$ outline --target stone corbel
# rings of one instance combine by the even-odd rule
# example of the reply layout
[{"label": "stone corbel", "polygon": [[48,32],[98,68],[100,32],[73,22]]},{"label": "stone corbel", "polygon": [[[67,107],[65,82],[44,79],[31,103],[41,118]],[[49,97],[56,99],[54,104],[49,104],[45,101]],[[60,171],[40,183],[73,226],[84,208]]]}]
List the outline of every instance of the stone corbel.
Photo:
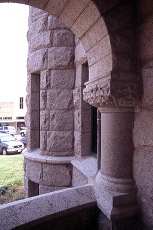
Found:
[{"label": "stone corbel", "polygon": [[137,105],[139,100],[140,100],[140,88],[137,80],[133,81],[127,79],[125,80],[117,79],[113,79],[112,74],[105,77],[99,78],[94,81],[85,83],[85,88],[83,92],[83,98],[86,102],[95,107],[103,109],[108,108],[106,109],[113,108],[117,110],[117,109],[126,108],[129,110]]}]

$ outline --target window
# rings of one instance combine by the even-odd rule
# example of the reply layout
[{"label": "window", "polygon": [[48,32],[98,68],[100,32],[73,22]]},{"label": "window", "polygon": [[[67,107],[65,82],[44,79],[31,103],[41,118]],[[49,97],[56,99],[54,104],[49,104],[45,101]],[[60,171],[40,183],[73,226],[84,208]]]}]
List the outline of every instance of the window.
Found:
[{"label": "window", "polygon": [[[83,103],[82,106],[82,112],[84,116],[82,116],[82,123],[85,128],[83,131],[81,135],[83,137],[82,144],[83,152],[85,152],[85,150],[89,151],[87,152],[95,155],[95,156],[99,154],[98,152],[100,147],[99,144],[100,141],[99,140],[100,136],[99,135],[100,123],[98,119],[98,126],[97,123],[97,113],[98,115],[97,108],[96,108],[86,103]],[[82,80],[83,88],[85,87],[84,84],[84,83],[89,81],[89,67],[87,62],[82,65]],[[87,117],[88,119],[88,120],[86,119]],[[88,149],[87,147],[88,144]],[[87,141],[84,141],[85,140]]]},{"label": "window", "polygon": [[[3,117],[3,120],[12,120],[12,117]],[[1,116],[0,119],[1,120],[2,120]]]},{"label": "window", "polygon": [[40,73],[38,74],[31,74],[31,104],[30,108],[31,124],[30,133],[31,131],[31,149],[41,148],[40,147]]},{"label": "window", "polygon": [[23,97],[20,97],[19,108],[22,109],[23,109]]},{"label": "window", "polygon": [[16,119],[21,120],[19,119],[23,120],[25,118],[23,117],[16,117]]}]

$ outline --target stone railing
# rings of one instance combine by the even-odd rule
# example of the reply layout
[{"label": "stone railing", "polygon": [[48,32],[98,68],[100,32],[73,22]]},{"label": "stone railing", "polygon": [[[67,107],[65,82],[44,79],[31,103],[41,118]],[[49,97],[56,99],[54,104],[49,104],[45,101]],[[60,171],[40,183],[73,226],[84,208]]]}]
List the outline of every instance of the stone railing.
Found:
[{"label": "stone railing", "polygon": [[[79,216],[78,221],[82,220],[80,224],[87,224],[89,219],[88,227],[89,227],[94,219],[90,214],[95,215],[95,210],[97,210],[95,197],[94,192],[92,185],[86,185],[82,186],[74,188],[70,188],[59,191],[38,196],[14,202],[4,205],[0,206],[0,230],[23,229],[37,229],[43,225],[43,229],[49,229],[44,227],[46,223],[52,226],[52,220],[56,226],[53,227],[53,229],[59,229],[61,223],[63,229],[67,229],[63,225],[67,224],[67,222],[71,222],[72,226],[72,229],[80,229],[73,225],[73,214],[76,218],[77,213]],[[62,218],[65,212],[69,221],[64,221],[66,220]],[[83,212],[84,209],[84,214],[79,214]],[[89,229],[87,226],[85,229]],[[70,214],[71,218],[69,218]]]}]

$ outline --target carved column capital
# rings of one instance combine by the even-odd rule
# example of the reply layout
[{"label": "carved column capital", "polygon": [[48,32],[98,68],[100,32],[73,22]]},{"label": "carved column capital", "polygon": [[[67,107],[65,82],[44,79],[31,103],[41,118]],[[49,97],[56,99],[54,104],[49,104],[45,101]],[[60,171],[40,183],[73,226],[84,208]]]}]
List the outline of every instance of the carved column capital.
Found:
[{"label": "carved column capital", "polygon": [[129,81],[113,79],[109,76],[105,78],[101,78],[91,82],[90,81],[86,83],[86,87],[83,92],[83,97],[86,102],[95,107],[100,108],[129,108],[134,108],[138,103],[139,102],[141,93],[140,92],[140,88],[138,82],[129,80]]}]

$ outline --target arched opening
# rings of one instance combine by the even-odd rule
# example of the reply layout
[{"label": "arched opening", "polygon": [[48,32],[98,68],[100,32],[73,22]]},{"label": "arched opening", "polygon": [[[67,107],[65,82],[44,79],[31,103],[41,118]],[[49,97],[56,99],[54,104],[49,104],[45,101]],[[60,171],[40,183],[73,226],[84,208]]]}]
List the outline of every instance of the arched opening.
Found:
[{"label": "arched opening", "polygon": [[[30,29],[28,35],[30,46],[30,52],[28,60],[28,70],[29,76],[28,80],[31,90],[27,100],[31,100],[29,114],[30,120],[28,137],[29,141],[29,150],[40,149],[39,151],[25,155],[26,161],[26,179],[40,185],[39,194],[44,193],[44,191],[52,191],[73,186],[75,182],[69,178],[73,176],[73,168],[70,162],[72,156],[77,156],[74,151],[75,143],[81,148],[80,152],[80,156],[90,155],[91,152],[95,151],[96,145],[96,141],[95,137],[97,133],[96,128],[92,127],[95,132],[90,131],[86,120],[87,114],[82,114],[79,111],[83,105],[79,105],[78,114],[81,114],[81,124],[85,130],[77,136],[77,132],[73,131],[73,105],[73,98],[72,93],[74,89],[75,73],[73,67],[73,46],[75,46],[75,58],[78,59],[77,48],[81,45],[89,67],[87,79],[82,79],[83,84],[87,81],[92,81],[101,76],[100,69],[96,67],[101,65],[100,48],[102,45],[102,53],[103,57],[107,56],[111,59],[110,49],[104,50],[105,41],[110,46],[106,28],[104,22],[97,10],[95,5],[91,2],[75,2],[76,12],[73,8],[74,1],[68,1],[63,6],[63,12],[55,18],[52,16],[48,17],[47,12],[39,10],[31,12],[31,19]],[[60,33],[66,29],[65,24],[76,36],[76,45],[72,44],[74,40],[68,31],[67,34],[69,41],[65,42],[61,45],[58,39]],[[58,180],[53,183],[52,179],[47,180],[47,174],[53,174],[52,169],[54,173],[57,169]],[[52,168],[49,163],[44,164],[47,156],[51,158],[50,162],[54,161],[53,157],[57,157],[56,162]],[[36,175],[32,174],[33,163],[30,158],[36,157]],[[92,10],[94,13],[93,18],[89,20],[88,25],[83,23],[86,17],[87,19]],[[44,43],[43,32],[47,42],[48,36],[53,36],[52,40],[53,44]],[[96,127],[96,118],[94,120],[90,110],[90,128],[93,122]],[[55,5],[51,2],[44,9],[50,13],[49,8],[53,6],[53,14]],[[63,175],[62,170],[66,173],[65,178],[68,178],[61,183],[61,179]],[[110,71],[111,65],[107,65],[106,71],[104,75]],[[95,36],[96,29],[99,35],[98,40]],[[39,111],[38,107],[37,103],[40,104],[40,115],[38,115]],[[44,162],[39,162],[43,154]],[[40,174],[43,175],[42,181],[39,180]],[[40,102],[38,93],[39,89],[40,84]],[[61,78],[62,83],[56,81]],[[55,164],[59,164],[59,168],[55,167]],[[83,89],[81,95],[83,102]],[[79,145],[77,138],[81,139]],[[77,61],[81,62],[81,56]],[[30,190],[27,194],[33,194]],[[61,117],[63,120],[63,125],[61,122]],[[40,123],[36,122],[36,120],[40,120]],[[62,156],[67,157],[62,160]],[[77,123],[77,129],[80,129]],[[59,25],[62,21],[64,24]],[[33,81],[35,86],[32,87]],[[35,36],[31,35],[35,32]],[[42,37],[40,41],[38,37]],[[89,76],[93,76],[91,80]],[[38,85],[35,81],[39,81]],[[67,81],[66,85],[63,81]],[[35,101],[34,105],[31,101]],[[82,121],[84,115],[84,123]],[[95,168],[94,174],[97,172]],[[49,27],[52,33],[48,30]],[[79,26],[81,30],[79,32]],[[104,37],[104,43],[102,41]],[[37,152],[39,154],[33,154]]]},{"label": "arched opening", "polygon": [[[89,167],[82,167],[87,171],[78,175],[76,171],[76,178],[82,177],[81,183],[84,192],[87,189],[90,194],[87,199],[94,201],[93,194],[93,183],[91,188],[88,183],[94,181],[96,176],[96,194],[99,206],[110,219],[113,212],[117,210],[120,214],[120,207],[118,207],[118,202],[114,201],[117,191],[122,201],[118,200],[122,207],[127,205],[126,197],[129,198],[129,203],[133,205],[135,200],[131,194],[134,184],[132,177],[132,160],[131,156],[132,150],[132,141],[131,136],[133,113],[133,108],[136,102],[135,99],[135,87],[137,83],[137,78],[129,85],[128,78],[131,79],[133,75],[135,76],[131,55],[129,59],[129,65],[122,68],[120,61],[124,54],[128,55],[129,52],[126,39],[123,39],[122,48],[118,50],[113,38],[117,39],[115,35],[118,28],[118,22],[122,29],[124,21],[122,25],[123,14],[114,21],[115,16],[111,17],[114,12],[114,5],[110,4],[111,11],[110,15],[104,14],[105,20],[108,24],[107,26],[112,33],[108,33],[105,23],[101,15],[102,9],[92,1],[87,0],[83,1],[66,0],[34,1],[23,1],[22,3],[33,5],[54,15],[71,30],[77,36],[75,52],[82,43],[89,66],[89,79],[84,90],[84,97],[85,101],[94,106],[100,108],[101,113],[103,113],[103,127],[106,134],[103,131],[102,140],[104,145],[103,150],[102,167],[97,177],[95,171],[91,176]],[[40,147],[39,152],[34,148],[39,146],[39,142],[33,143],[34,138],[40,130],[41,124],[35,123],[35,119],[38,111],[34,109],[35,104],[31,105],[31,115],[29,127],[29,150],[35,151],[29,151],[25,157],[25,164],[26,176],[29,182],[37,193],[44,189],[49,189],[44,182],[53,185],[52,182],[56,183],[57,187],[67,188],[72,185],[78,186],[77,181],[73,182],[74,172],[71,167],[72,155],[69,155],[67,149],[72,150],[72,146],[73,138],[70,132],[64,135],[60,129],[60,134],[57,138],[57,130],[48,130],[47,136],[43,135],[44,147],[47,146],[44,153],[50,153],[54,154],[54,158],[47,157],[43,155]],[[44,73],[45,77],[52,75],[57,74],[55,67],[62,68],[65,62],[55,47],[49,48],[45,46],[45,49],[41,49],[41,44],[34,40],[33,52],[29,58],[29,62],[34,64],[28,68],[30,87],[32,78],[35,74],[41,78]],[[40,104],[40,110],[51,109],[52,106],[57,109],[56,105],[57,99],[60,104],[60,110],[65,109],[65,105],[71,108],[72,90],[65,89],[56,91],[51,88],[47,92],[42,88]],[[63,46],[61,50],[66,54],[67,64],[72,64],[71,53],[72,49],[66,50]],[[48,127],[46,124],[46,114],[42,113],[42,122],[44,126],[40,133],[45,132]],[[42,24],[37,22],[34,15],[33,20],[34,25],[33,29],[39,30]],[[49,116],[54,120],[59,119],[57,112]],[[75,191],[81,187],[69,189],[57,194],[65,194],[66,191]],[[124,134],[128,129],[128,137],[122,134],[122,139],[118,138],[121,130]],[[59,141],[65,146],[66,151],[61,152]],[[64,157],[59,159],[55,158],[62,152]],[[128,34],[132,35],[133,41],[133,30],[128,30]],[[121,12],[122,3],[116,6]],[[48,72],[45,71],[48,67],[55,73]],[[100,195],[105,193],[100,193],[104,189],[106,191],[106,196]],[[47,97],[51,105],[45,103]],[[126,19],[128,23],[132,16],[131,15]],[[74,166],[77,170],[78,160]],[[42,181],[41,189],[37,187]],[[90,174],[88,179],[84,173]],[[111,29],[112,20],[115,24]],[[62,167],[57,171],[57,165]],[[58,61],[62,61],[62,65],[59,65]],[[128,196],[122,195],[124,191]],[[53,198],[57,193],[52,193]],[[128,161],[128,167],[124,167]],[[131,10],[129,3],[126,3]],[[81,59],[79,63],[84,63]],[[34,92],[33,96],[39,92]],[[58,151],[54,151],[57,146]],[[122,149],[125,148],[124,155]],[[124,56],[123,61],[127,60]],[[120,92],[124,89],[123,94]],[[53,189],[55,191],[55,183]],[[49,141],[53,138],[54,141]],[[120,113],[120,106],[122,109]],[[121,128],[119,125],[121,121]]]}]

